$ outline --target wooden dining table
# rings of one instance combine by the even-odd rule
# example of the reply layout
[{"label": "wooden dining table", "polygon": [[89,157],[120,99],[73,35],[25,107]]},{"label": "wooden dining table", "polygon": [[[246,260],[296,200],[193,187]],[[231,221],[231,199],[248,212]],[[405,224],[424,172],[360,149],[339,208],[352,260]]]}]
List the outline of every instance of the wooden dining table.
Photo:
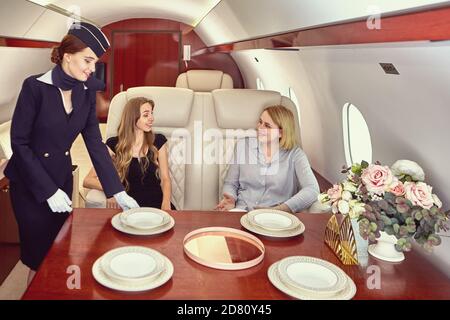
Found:
[{"label": "wooden dining table", "polygon": [[[222,270],[210,268],[195,262],[184,253],[183,246],[184,237],[193,230],[206,227],[228,227],[246,231],[240,224],[240,218],[245,213],[233,212],[199,211],[168,211],[175,221],[175,226],[170,230],[159,235],[145,236],[135,236],[116,231],[111,224],[111,218],[120,211],[116,209],[81,209],[75,209],[65,223],[32,282],[23,296],[23,299],[75,299],[79,300],[102,299],[154,299],[183,300],[281,300],[293,298],[274,287],[267,276],[268,268],[274,263],[288,256],[311,256],[326,260],[340,267],[355,282],[357,289],[354,299],[450,299],[450,282],[446,275],[440,271],[421,255],[413,251],[405,254],[406,259],[398,264],[379,260],[370,256],[366,265],[344,266],[324,242],[324,231],[331,214],[300,213],[295,215],[305,224],[306,231],[298,236],[287,238],[273,238],[255,234],[265,246],[265,256],[261,263],[251,268],[240,270]],[[147,291],[135,293],[116,291],[103,286],[93,278],[92,267],[95,261],[109,250],[124,246],[143,246],[157,250],[170,259],[174,267],[173,277],[160,287]],[[75,282],[73,276],[80,276]]]}]

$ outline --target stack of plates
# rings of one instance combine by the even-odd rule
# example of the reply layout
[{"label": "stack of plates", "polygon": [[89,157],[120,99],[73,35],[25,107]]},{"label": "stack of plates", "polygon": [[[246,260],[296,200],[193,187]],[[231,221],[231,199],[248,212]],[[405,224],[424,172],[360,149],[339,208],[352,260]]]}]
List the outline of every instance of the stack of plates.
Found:
[{"label": "stack of plates", "polygon": [[95,262],[92,268],[94,278],[101,284],[109,288],[122,291],[140,291],[149,290],[160,286],[167,282],[172,277],[174,269],[170,260],[166,257],[153,249],[137,246],[128,246],[114,249],[106,253]]},{"label": "stack of plates", "polygon": [[356,294],[356,286],[352,279],[346,275],[344,271],[335,265],[327,261],[313,257],[303,256],[292,256],[275,263],[268,269],[268,276],[271,283],[281,291],[295,298],[306,300],[349,300]]},{"label": "stack of plates", "polygon": [[171,229],[175,223],[174,219],[166,212],[155,208],[146,208],[142,207],[128,210],[118,214],[113,217],[111,222],[114,228],[125,233],[137,235],[152,235],[162,233]]},{"label": "stack of plates", "polygon": [[298,235],[304,232],[305,228],[304,224],[294,215],[279,210],[265,209],[257,209],[259,210],[254,210],[241,217],[241,225],[248,230],[258,234],[274,237],[290,237]]}]

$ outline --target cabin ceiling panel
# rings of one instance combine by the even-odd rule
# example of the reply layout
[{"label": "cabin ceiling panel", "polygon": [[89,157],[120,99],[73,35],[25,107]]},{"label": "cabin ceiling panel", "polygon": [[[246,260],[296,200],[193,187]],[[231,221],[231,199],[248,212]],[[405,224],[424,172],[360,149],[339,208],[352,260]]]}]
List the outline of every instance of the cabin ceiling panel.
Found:
[{"label": "cabin ceiling panel", "polygon": [[195,29],[204,42],[209,46],[228,43],[291,31],[363,19],[376,14],[388,14],[409,12],[422,9],[446,5],[450,5],[450,1],[434,0],[335,0],[282,0],[278,1],[268,0],[222,0],[203,20]]},{"label": "cabin ceiling panel", "polygon": [[24,0],[0,0],[0,36],[18,38],[22,38],[33,25],[34,22],[45,12],[45,8],[36,5]]},{"label": "cabin ceiling panel", "polygon": [[32,28],[24,35],[25,38],[34,39],[53,41],[59,42],[66,35],[69,28],[72,23],[72,19],[66,16],[48,9],[35,21]]},{"label": "cabin ceiling panel", "polygon": [[133,18],[159,18],[173,20],[194,26],[213,8],[221,1],[219,0],[144,0],[69,0],[35,0],[38,2],[58,7],[71,12],[75,12],[83,17],[88,19],[101,26],[117,21]]}]

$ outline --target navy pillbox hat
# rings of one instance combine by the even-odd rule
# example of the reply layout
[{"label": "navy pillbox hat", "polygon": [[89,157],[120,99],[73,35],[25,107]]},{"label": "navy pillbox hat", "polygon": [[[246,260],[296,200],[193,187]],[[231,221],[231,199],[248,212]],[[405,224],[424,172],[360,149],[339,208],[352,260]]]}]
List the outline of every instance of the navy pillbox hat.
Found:
[{"label": "navy pillbox hat", "polygon": [[78,38],[85,44],[94,51],[95,54],[100,58],[106,51],[110,46],[110,44],[107,38],[101,30],[97,27],[89,23],[83,22],[74,22],[69,30],[68,34],[74,35]]}]

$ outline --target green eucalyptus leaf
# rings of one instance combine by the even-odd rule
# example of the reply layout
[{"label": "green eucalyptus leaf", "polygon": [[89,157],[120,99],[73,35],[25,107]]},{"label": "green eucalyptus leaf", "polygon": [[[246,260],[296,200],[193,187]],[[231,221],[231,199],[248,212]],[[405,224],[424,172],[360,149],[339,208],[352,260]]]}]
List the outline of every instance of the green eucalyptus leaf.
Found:
[{"label": "green eucalyptus leaf", "polygon": [[378,204],[379,208],[386,211],[387,210],[389,206],[388,202],[384,200],[379,200],[377,204]]},{"label": "green eucalyptus leaf", "polygon": [[396,207],[392,206],[389,206],[387,210],[386,211],[386,212],[388,215],[393,216],[397,213]]},{"label": "green eucalyptus leaf", "polygon": [[397,224],[393,224],[393,230],[395,233],[399,233],[400,229],[400,225],[396,223]]},{"label": "green eucalyptus leaf", "polygon": [[442,241],[440,236],[436,234],[433,234],[428,237],[428,241],[434,246],[436,246],[440,245]]},{"label": "green eucalyptus leaf", "polygon": [[386,226],[391,225],[392,225],[392,222],[390,218],[386,216],[382,215],[384,216],[381,217],[383,222]]},{"label": "green eucalyptus leaf", "polygon": [[416,210],[414,214],[413,212],[413,216],[414,216],[416,220],[420,221],[423,217],[423,216],[420,210]]},{"label": "green eucalyptus leaf", "polygon": [[397,232],[394,232],[394,230],[393,226],[385,226],[384,231],[385,232],[389,235],[393,235]]},{"label": "green eucalyptus leaf", "polygon": [[366,169],[364,168],[368,168],[369,164],[367,161],[363,160],[361,163],[361,168]]},{"label": "green eucalyptus leaf", "polygon": [[374,232],[377,230],[378,226],[375,222],[371,222],[370,225],[370,229],[373,233]]},{"label": "green eucalyptus leaf", "polygon": [[416,225],[414,224],[408,224],[406,228],[409,233],[413,234],[416,230]]},{"label": "green eucalyptus leaf", "polygon": [[392,204],[396,203],[395,202],[395,198],[396,198],[394,194],[389,192],[386,192],[384,195],[384,199],[388,202]]},{"label": "green eucalyptus leaf", "polygon": [[410,207],[405,204],[397,204],[396,208],[399,213],[403,214],[408,212],[410,208]]},{"label": "green eucalyptus leaf", "polygon": [[406,226],[402,226],[404,225],[400,226],[399,235],[402,236],[402,237],[407,235],[408,234],[408,230],[407,230]]},{"label": "green eucalyptus leaf", "polygon": [[352,173],[359,175],[360,175],[362,171],[361,166],[362,165],[357,164],[353,164],[351,168]]}]

